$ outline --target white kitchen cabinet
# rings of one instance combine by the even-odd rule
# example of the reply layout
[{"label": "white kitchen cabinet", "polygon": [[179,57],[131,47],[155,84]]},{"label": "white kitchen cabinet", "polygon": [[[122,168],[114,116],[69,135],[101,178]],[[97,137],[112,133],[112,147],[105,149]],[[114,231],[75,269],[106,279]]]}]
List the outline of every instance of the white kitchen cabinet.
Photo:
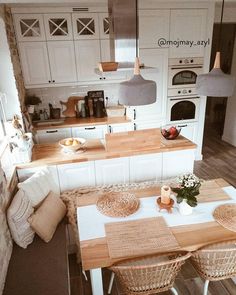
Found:
[{"label": "white kitchen cabinet", "polygon": [[103,39],[105,40],[100,40],[101,54],[101,60],[99,61],[106,62],[111,61],[111,55],[110,44],[110,40],[108,39]]},{"label": "white kitchen cabinet", "polygon": [[74,45],[73,41],[49,41],[51,42],[47,42],[47,43],[49,58],[51,73],[51,79],[52,83],[57,83],[76,82],[77,80],[76,68],[75,61],[75,56]]},{"label": "white kitchen cabinet", "polygon": [[130,182],[151,181],[161,180],[162,178],[162,153],[158,153],[156,154],[150,154],[134,156],[130,157]]},{"label": "white kitchen cabinet", "polygon": [[17,45],[19,46],[19,51],[21,60],[21,64],[25,83],[26,87],[28,85],[47,84],[51,81],[51,77],[47,49],[46,42],[21,42]]},{"label": "white kitchen cabinet", "polygon": [[79,127],[72,127],[72,137],[81,137],[87,139],[104,139],[107,132],[107,125],[95,125],[97,126],[92,125],[91,126]]},{"label": "white kitchen cabinet", "polygon": [[157,92],[157,99],[155,103],[149,105],[129,107],[127,109],[127,116],[133,120],[155,120],[160,118],[165,117],[166,104],[167,94],[168,57],[168,49],[140,49],[140,61],[146,66],[156,68],[150,72],[148,71],[141,71],[141,75],[148,80],[152,80],[156,82]]},{"label": "white kitchen cabinet", "polygon": [[99,39],[99,21],[98,14],[96,13],[73,13],[72,18],[73,25],[74,39],[77,40],[86,40]]},{"label": "white kitchen cabinet", "polygon": [[115,133],[120,132],[133,131],[134,129],[134,124],[132,123],[124,123],[120,124],[112,124],[108,125],[108,133]]},{"label": "white kitchen cabinet", "polygon": [[198,122],[192,122],[190,123],[180,123],[176,125],[168,125],[167,128],[173,126],[177,126],[175,127],[181,128],[181,132],[180,134],[185,137],[191,141],[195,143],[197,143],[197,136]]},{"label": "white kitchen cabinet", "polygon": [[186,42],[191,41],[195,42],[192,46],[188,45],[180,45],[178,46],[174,45],[170,45],[170,57],[200,57],[204,56],[204,49],[205,49],[203,45],[197,45],[197,41],[206,41],[207,23],[207,9],[178,9],[174,10],[171,10],[170,25],[170,38],[171,42],[180,41]]},{"label": "white kitchen cabinet", "polygon": [[184,150],[168,152],[163,153],[163,162],[162,175],[163,179],[172,178],[170,177],[175,177],[184,173],[193,173],[195,154],[195,149],[190,149],[192,150]]},{"label": "white kitchen cabinet", "polygon": [[[154,9],[152,10],[139,10],[139,48],[160,48],[158,40],[161,39],[169,40],[169,27],[170,11],[169,9],[165,9],[159,10]],[[166,44],[162,46],[160,47],[170,47]]]},{"label": "white kitchen cabinet", "polygon": [[73,38],[72,26],[71,15],[70,13],[56,13],[54,14],[44,14],[44,22],[45,26],[46,38],[48,40],[72,40]]},{"label": "white kitchen cabinet", "polygon": [[44,41],[45,39],[45,33],[43,20],[43,16],[42,14],[38,14],[32,13],[34,14],[14,14],[14,25],[18,42],[21,41]]},{"label": "white kitchen cabinet", "polygon": [[108,13],[100,13],[98,14],[99,20],[99,29],[100,39],[109,39],[109,18]]},{"label": "white kitchen cabinet", "polygon": [[36,140],[38,144],[51,143],[55,143],[65,138],[71,137],[71,128],[57,128],[59,129],[54,128],[56,129],[39,130],[37,131],[36,136]]},{"label": "white kitchen cabinet", "polygon": [[78,80],[79,82],[84,81],[99,81],[100,77],[96,74],[94,70],[98,67],[98,63],[100,62],[100,45],[99,40],[78,40],[80,41],[75,41],[75,50],[77,69]]},{"label": "white kitchen cabinet", "polygon": [[151,120],[147,121],[137,121],[133,123],[134,125],[134,130],[140,130],[156,128],[160,128],[161,124],[162,126],[162,121],[154,120]]},{"label": "white kitchen cabinet", "polygon": [[95,176],[94,161],[90,161],[86,162],[82,162],[70,164],[57,165],[60,186],[61,192],[68,190],[85,186],[95,186]]},{"label": "white kitchen cabinet", "polygon": [[121,157],[123,158],[118,158],[102,160],[95,161],[96,184],[97,185],[105,185],[112,184],[125,183],[129,183],[129,158],[127,157]]}]

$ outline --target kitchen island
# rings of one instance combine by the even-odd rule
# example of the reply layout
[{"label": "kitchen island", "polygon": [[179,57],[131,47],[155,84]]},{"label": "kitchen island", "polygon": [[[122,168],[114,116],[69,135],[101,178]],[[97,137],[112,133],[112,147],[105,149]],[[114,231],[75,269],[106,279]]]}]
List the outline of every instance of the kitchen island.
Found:
[{"label": "kitchen island", "polygon": [[181,135],[175,140],[168,141],[162,138],[160,145],[153,145],[153,147],[145,149],[110,151],[106,151],[103,141],[96,139],[87,141],[84,148],[73,154],[64,153],[58,144],[39,144],[34,146],[32,156],[32,162],[17,165],[17,171],[20,181],[26,179],[36,171],[46,166],[52,171],[55,181],[60,187],[61,191],[83,186],[92,186],[145,181],[167,179],[165,178],[174,177],[182,173],[193,171],[194,155],[196,145]]}]

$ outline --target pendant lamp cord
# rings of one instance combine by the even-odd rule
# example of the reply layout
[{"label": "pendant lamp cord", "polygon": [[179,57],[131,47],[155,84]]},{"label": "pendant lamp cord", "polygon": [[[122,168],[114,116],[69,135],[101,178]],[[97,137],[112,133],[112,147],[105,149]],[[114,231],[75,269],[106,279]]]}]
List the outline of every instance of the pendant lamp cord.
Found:
[{"label": "pendant lamp cord", "polygon": [[220,25],[219,32],[218,47],[218,51],[220,51],[221,38],[222,34],[222,24],[223,20],[224,6],[224,0],[222,0],[221,15]]},{"label": "pendant lamp cord", "polygon": [[136,57],[138,57],[138,0],[136,0]]}]

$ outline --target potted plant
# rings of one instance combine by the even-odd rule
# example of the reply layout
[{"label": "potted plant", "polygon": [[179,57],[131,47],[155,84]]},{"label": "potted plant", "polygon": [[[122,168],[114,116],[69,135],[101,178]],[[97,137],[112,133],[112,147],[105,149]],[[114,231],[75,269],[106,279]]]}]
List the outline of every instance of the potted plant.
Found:
[{"label": "potted plant", "polygon": [[193,207],[197,206],[197,200],[196,196],[199,194],[199,190],[201,185],[201,181],[198,177],[191,173],[187,173],[177,178],[177,187],[172,187],[172,191],[176,193],[177,194],[176,196],[177,202],[179,205],[179,210],[182,215],[188,215],[192,213]]}]

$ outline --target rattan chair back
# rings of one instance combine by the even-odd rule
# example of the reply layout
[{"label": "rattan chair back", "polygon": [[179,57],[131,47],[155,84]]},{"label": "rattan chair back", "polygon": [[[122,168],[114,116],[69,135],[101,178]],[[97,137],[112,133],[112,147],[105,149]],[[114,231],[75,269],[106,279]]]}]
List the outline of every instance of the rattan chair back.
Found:
[{"label": "rattan chair back", "polygon": [[193,253],[192,252],[191,261],[200,276],[207,280],[211,281],[215,281],[230,278],[236,275],[236,240],[231,241],[223,242],[213,244],[202,248]]},{"label": "rattan chair back", "polygon": [[169,290],[173,286],[175,278],[180,270],[186,259],[188,259],[192,254],[185,252],[175,252],[177,253],[172,253],[160,255],[154,255],[141,258],[131,259],[123,261],[109,268],[115,273],[123,292],[130,295],[137,294],[150,294],[157,293]]}]

